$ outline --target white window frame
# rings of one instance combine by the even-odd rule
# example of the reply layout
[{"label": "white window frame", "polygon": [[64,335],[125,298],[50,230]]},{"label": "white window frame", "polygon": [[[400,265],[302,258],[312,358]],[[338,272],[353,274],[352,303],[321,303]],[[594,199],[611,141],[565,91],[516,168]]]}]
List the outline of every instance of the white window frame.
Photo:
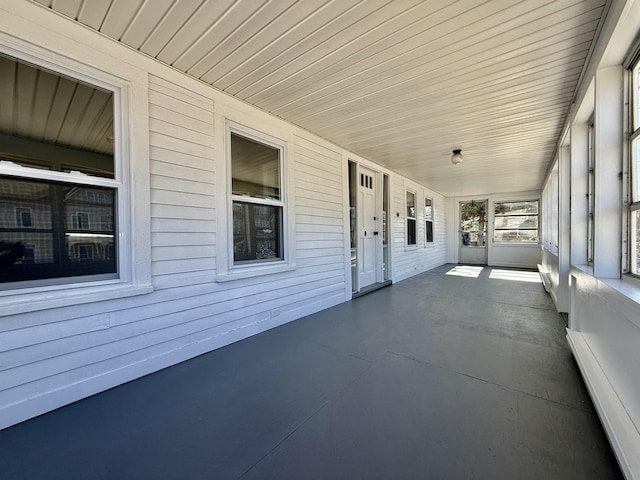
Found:
[{"label": "white window frame", "polygon": [[[405,188],[405,232],[406,230],[405,239],[405,247],[408,249],[414,249],[418,247],[418,231],[419,233],[418,224],[418,196],[417,191],[410,188]],[[415,214],[413,217],[409,216],[409,208],[407,198],[407,194],[412,194],[414,197],[414,204]],[[415,225],[415,243],[411,244],[409,242],[409,222],[411,219]]]},{"label": "white window frame", "polygon": [[[424,236],[425,246],[433,246],[435,243],[435,209],[433,197],[425,195],[423,199],[424,209],[424,221],[423,221],[425,228]],[[426,202],[431,201],[431,220],[427,220],[427,213],[426,209],[427,207]],[[428,232],[427,226],[427,222],[431,223],[432,238],[430,242],[427,236]]]},{"label": "white window frame", "polygon": [[[117,189],[116,213],[118,220],[117,243],[117,278],[98,278],[101,276],[86,276],[23,282],[5,283],[0,290],[0,316],[9,315],[149,293],[154,290],[151,283],[149,221],[148,214],[150,210],[148,174],[148,132],[144,132],[147,143],[140,144],[142,129],[129,121],[133,105],[147,104],[146,78],[126,79],[79,61],[58,54],[36,45],[0,32],[0,52],[4,54],[53,72],[112,92],[114,108],[114,179],[83,175],[75,172],[51,171],[21,166],[11,162],[0,162],[0,173],[6,176],[74,183],[89,186],[97,186]],[[135,171],[131,166],[134,156],[141,156],[142,151],[146,153],[137,166],[136,182],[131,181]],[[144,215],[141,219],[133,218],[132,204],[136,205],[137,215]],[[132,90],[143,98],[135,99]]]},{"label": "white window frame", "polygon": [[640,277],[640,269],[633,268],[638,263],[637,252],[637,243],[640,242],[640,238],[635,238],[634,232],[637,227],[636,217],[639,210],[640,212],[640,171],[638,153],[640,146],[640,61],[636,61],[635,65],[632,65],[629,72],[631,79],[630,83],[631,89],[629,105],[629,124],[630,128],[629,143],[629,174],[627,223],[628,227],[628,265],[625,266],[629,274],[636,278]]},{"label": "white window frame", "polygon": [[595,121],[592,116],[587,125],[588,157],[587,170],[587,177],[588,181],[587,190],[587,254],[587,264],[593,266],[595,251],[595,178],[596,174],[595,165]]},{"label": "white window frame", "polygon": [[[296,269],[294,240],[295,234],[290,193],[291,189],[288,164],[290,160],[290,149],[288,141],[241,124],[229,119],[225,119],[224,144],[226,159],[224,171],[226,192],[225,201],[226,235],[223,234],[225,240],[220,246],[223,250],[216,277],[217,282],[222,282],[288,271]],[[279,260],[235,263],[233,252],[233,200],[244,202],[278,206],[282,208],[282,227],[281,238],[283,259]],[[280,200],[276,201],[234,195],[232,191],[232,174],[231,137],[232,133],[264,145],[280,150]]]}]

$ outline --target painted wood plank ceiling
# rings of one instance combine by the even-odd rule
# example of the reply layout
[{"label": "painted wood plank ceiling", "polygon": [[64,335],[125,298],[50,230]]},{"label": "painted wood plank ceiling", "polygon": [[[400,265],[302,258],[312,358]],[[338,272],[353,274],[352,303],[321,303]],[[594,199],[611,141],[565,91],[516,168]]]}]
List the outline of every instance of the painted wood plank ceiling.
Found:
[{"label": "painted wood plank ceiling", "polygon": [[[448,196],[475,195],[540,189],[550,163],[579,79],[606,6],[604,0],[120,0],[36,0],[40,4],[176,68],[242,100],[308,130]],[[449,161],[453,148],[462,148],[465,161],[455,167]]]}]

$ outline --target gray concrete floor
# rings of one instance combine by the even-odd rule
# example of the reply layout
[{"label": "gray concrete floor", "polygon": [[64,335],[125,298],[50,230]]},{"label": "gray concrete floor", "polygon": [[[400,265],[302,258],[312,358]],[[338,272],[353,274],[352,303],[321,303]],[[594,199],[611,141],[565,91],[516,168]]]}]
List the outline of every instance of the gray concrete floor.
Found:
[{"label": "gray concrete floor", "polygon": [[621,474],[565,340],[564,323],[539,282],[529,282],[535,274],[502,269],[477,269],[445,265],[422,275],[121,386],[0,432],[0,479],[558,479],[621,479]]}]

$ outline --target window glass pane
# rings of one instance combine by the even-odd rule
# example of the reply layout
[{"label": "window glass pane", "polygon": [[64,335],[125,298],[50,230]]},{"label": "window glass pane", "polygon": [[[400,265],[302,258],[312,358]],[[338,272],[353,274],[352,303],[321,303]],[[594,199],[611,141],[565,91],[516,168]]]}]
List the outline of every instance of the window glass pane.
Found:
[{"label": "window glass pane", "polygon": [[8,56],[0,55],[0,78],[14,78],[15,82],[7,83],[1,102],[4,109],[14,112],[10,121],[0,123],[0,160],[8,161],[27,167],[68,172],[76,171],[89,175],[114,178],[113,139],[114,102],[112,93],[23,62]]},{"label": "window glass pane", "polygon": [[633,202],[640,202],[640,140],[636,139],[632,148],[633,148],[635,155],[635,168],[632,169],[633,183],[632,194],[633,198]]},{"label": "window glass pane", "polygon": [[538,229],[534,230],[499,230],[494,232],[494,237],[495,241],[502,242],[518,242],[537,243],[539,240],[538,233]]},{"label": "window glass pane", "polygon": [[234,262],[283,260],[282,245],[280,235],[282,227],[282,207],[233,201],[233,250]]},{"label": "window glass pane", "polygon": [[495,217],[495,229],[538,229],[538,216],[504,216],[502,217]]},{"label": "window glass pane", "polygon": [[630,262],[631,272],[637,275],[640,275],[640,210],[631,211],[631,243],[630,254],[631,260]]},{"label": "window glass pane", "polygon": [[426,235],[426,242],[433,242],[433,222],[429,221],[427,221],[426,223],[425,221]]},{"label": "window glass pane", "polygon": [[433,219],[433,211],[432,200],[430,199],[425,199],[425,220],[432,221]]},{"label": "window glass pane", "polygon": [[487,219],[487,201],[472,201],[470,202],[461,202],[460,207],[461,223],[460,227],[462,231],[462,244],[465,246],[477,246],[484,247],[486,243]]},{"label": "window glass pane", "polygon": [[414,219],[408,219],[407,222],[407,230],[408,228],[407,237],[407,244],[410,245],[416,245],[416,220]]},{"label": "window glass pane", "polygon": [[416,214],[415,203],[415,194],[411,192],[406,192],[406,196],[407,212],[406,214],[408,218],[409,217],[415,218]]},{"label": "window glass pane", "polygon": [[[96,187],[86,187],[51,181],[21,179],[9,177],[0,177],[0,283],[88,275],[116,273],[116,231],[113,224],[115,212],[115,189]],[[105,217],[111,220],[107,223],[103,222]]]},{"label": "window glass pane", "polygon": [[256,198],[280,200],[280,149],[268,146],[232,133],[231,138],[232,194]]},{"label": "window glass pane", "polygon": [[636,86],[635,95],[633,99],[634,109],[633,107],[634,113],[633,115],[634,119],[634,129],[640,128],[640,70],[639,66],[635,66],[635,78]]},{"label": "window glass pane", "polygon": [[495,215],[520,215],[525,214],[538,215],[538,201],[526,201],[524,202],[511,202],[495,203]]}]

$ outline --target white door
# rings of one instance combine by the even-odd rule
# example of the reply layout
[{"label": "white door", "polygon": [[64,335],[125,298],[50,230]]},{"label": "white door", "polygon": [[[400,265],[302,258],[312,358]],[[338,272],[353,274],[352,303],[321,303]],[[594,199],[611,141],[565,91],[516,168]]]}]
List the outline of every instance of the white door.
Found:
[{"label": "white door", "polygon": [[361,289],[376,282],[377,274],[377,254],[378,244],[381,243],[381,237],[378,231],[377,226],[379,219],[376,210],[377,201],[378,173],[364,167],[360,167],[358,186],[358,236],[359,240],[358,249],[358,256],[359,288]]}]

